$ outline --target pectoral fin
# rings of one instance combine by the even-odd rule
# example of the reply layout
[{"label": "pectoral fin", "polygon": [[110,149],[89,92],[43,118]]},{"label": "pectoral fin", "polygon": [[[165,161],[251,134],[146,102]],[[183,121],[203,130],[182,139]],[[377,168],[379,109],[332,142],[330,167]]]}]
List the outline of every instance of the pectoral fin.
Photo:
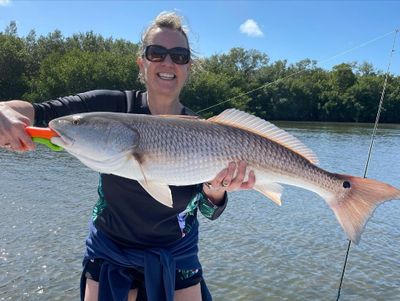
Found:
[{"label": "pectoral fin", "polygon": [[155,199],[162,204],[168,207],[172,208],[173,204],[171,191],[168,185],[163,183],[149,181],[147,180],[141,180],[139,181],[138,181],[143,188]]},{"label": "pectoral fin", "polygon": [[283,190],[282,186],[276,183],[269,182],[267,183],[256,183],[254,187],[255,190],[261,193],[270,199],[278,205],[281,206],[281,195]]},{"label": "pectoral fin", "polygon": [[133,170],[140,172],[136,175],[136,179],[143,188],[156,200],[162,204],[168,207],[172,208],[173,204],[171,191],[168,185],[164,183],[153,181],[148,179],[146,175],[145,169],[144,165],[147,159],[143,154],[137,153],[132,153],[132,158],[131,162],[134,164]]}]

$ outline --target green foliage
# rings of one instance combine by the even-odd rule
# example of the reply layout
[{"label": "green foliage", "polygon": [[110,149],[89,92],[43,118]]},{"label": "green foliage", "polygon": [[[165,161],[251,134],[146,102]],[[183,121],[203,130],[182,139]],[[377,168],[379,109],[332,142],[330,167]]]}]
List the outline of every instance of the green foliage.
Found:
[{"label": "green foliage", "polygon": [[37,76],[34,80],[30,82],[32,93],[23,94],[23,98],[39,101],[60,96],[61,95],[72,94],[83,91],[98,89],[120,89],[131,86],[136,81],[138,70],[133,55],[117,55],[111,52],[91,52],[78,49],[74,49],[64,54],[55,52],[46,57],[42,62]]},{"label": "green foliage", "polygon": [[71,37],[66,38],[57,30],[45,36],[37,37],[33,29],[25,38],[18,37],[15,22],[11,22],[4,33],[0,33],[0,99],[22,99],[34,102],[38,102],[62,96],[94,89],[130,89],[143,87],[137,79],[138,73],[138,68],[135,62],[138,48],[136,44],[123,40],[106,39],[91,32],[75,34]]},{"label": "green foliage", "polygon": [[14,31],[10,32],[6,31],[6,34],[0,33],[0,99],[11,99],[19,96],[20,91],[24,91],[27,87],[25,79],[25,71],[27,67],[28,55],[22,40],[15,36]]},{"label": "green foliage", "polygon": [[354,85],[357,79],[354,73],[353,74],[352,66],[348,64],[342,63],[344,64],[337,65],[333,67],[333,71],[331,74],[333,87],[340,92],[344,92],[349,88]]},{"label": "green foliage", "polygon": [[[264,119],[277,120],[374,122],[386,75],[367,62],[338,64],[329,71],[317,67],[316,61],[307,59],[289,65],[286,60],[270,62],[267,54],[253,49],[233,48],[227,53],[197,60],[194,65],[191,77],[181,94],[182,102],[196,112],[200,111],[205,118],[219,113],[226,108],[234,107],[259,116]],[[144,89],[138,79],[138,68],[135,61],[139,45],[125,40],[105,38],[92,32],[80,33],[65,38],[59,30],[38,38],[33,30],[25,37],[18,37],[16,22],[11,22],[4,32],[0,32],[0,100],[23,99],[33,102],[37,102],[94,89]],[[388,81],[381,118],[381,122],[400,123],[400,78],[390,75]]]}]

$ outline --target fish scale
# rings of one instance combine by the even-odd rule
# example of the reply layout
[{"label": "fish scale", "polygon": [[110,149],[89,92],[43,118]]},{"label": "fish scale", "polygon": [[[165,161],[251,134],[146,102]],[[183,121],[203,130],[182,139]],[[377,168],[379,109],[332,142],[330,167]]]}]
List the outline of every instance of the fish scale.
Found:
[{"label": "fish scale", "polygon": [[221,170],[227,167],[229,162],[246,161],[249,170],[253,170],[256,177],[256,182],[253,188],[280,205],[283,188],[280,184],[287,184],[300,187],[314,192],[321,196],[330,206],[349,239],[357,243],[368,219],[379,204],[390,199],[400,198],[400,191],[392,186],[378,181],[328,172],[315,165],[317,159],[314,153],[294,137],[270,123],[252,115],[233,109],[228,109],[219,115],[206,120],[182,116],[159,116],[101,112],[80,114],[62,117],[51,121],[48,125],[60,136],[52,138],[53,143],[62,147],[91,168],[102,173],[110,173],[137,180],[153,198],[168,206],[173,206],[172,196],[168,185],[191,185],[212,180]]}]

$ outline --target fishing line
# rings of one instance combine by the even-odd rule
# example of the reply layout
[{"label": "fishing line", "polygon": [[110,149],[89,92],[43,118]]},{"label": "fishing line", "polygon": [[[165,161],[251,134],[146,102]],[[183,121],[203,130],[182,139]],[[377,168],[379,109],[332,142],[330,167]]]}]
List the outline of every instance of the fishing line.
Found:
[{"label": "fishing line", "polygon": [[[380,99],[377,113],[373,131],[371,138],[368,154],[365,166],[363,178],[366,178],[374,142],[379,121],[379,120],[383,105],[383,102],[385,95],[387,83],[389,76],[389,71],[391,66],[393,55],[395,48],[396,40],[399,29],[397,29],[393,32],[395,32],[392,48],[390,54],[389,61],[382,90]],[[338,290],[337,297],[336,301],[339,301],[343,282],[345,272],[347,264],[350,251],[351,243],[349,239],[346,253],[342,271]]]},{"label": "fishing line", "polygon": [[[325,63],[334,59],[361,48],[372,43],[382,39],[387,36],[395,33],[391,52],[383,86],[375,122],[370,144],[367,158],[364,171],[364,178],[366,178],[372,151],[377,129],[385,95],[389,72],[391,65],[396,42],[397,36],[399,29],[394,30],[389,32],[365,42],[358,45],[347,50],[334,55],[327,59],[317,62],[317,64]],[[306,67],[302,70],[300,70],[284,77],[268,83],[264,84],[259,87],[244,93],[242,93],[226,100],[218,103],[196,112],[198,114],[233,100],[240,97],[247,95],[264,88],[299,74],[307,70]],[[338,290],[337,297],[336,301],[339,301],[345,273],[351,246],[351,240],[349,240],[346,252],[339,285]]]},{"label": "fishing line", "polygon": [[[300,70],[284,77],[262,85],[252,90],[237,95],[224,101],[220,102],[216,104],[200,110],[195,113],[197,114],[206,111],[212,108],[216,107],[240,97],[250,94],[254,92],[272,85],[292,77],[301,73],[307,70],[307,66],[302,70]],[[319,65],[330,61],[336,58],[366,46],[372,43],[384,38],[389,35],[395,32],[397,35],[398,29],[384,34],[362,43],[358,45],[347,50],[343,51],[328,58],[320,61],[316,61]]]}]

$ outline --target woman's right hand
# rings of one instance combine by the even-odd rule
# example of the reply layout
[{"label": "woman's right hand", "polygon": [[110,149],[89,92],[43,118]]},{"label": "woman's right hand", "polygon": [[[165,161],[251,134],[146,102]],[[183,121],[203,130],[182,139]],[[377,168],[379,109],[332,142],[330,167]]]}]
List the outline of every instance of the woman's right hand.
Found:
[{"label": "woman's right hand", "polygon": [[[11,101],[9,102],[0,102],[0,147],[8,150],[17,151],[22,151],[33,150],[35,146],[30,137],[27,133],[25,129],[26,127],[31,125],[31,119],[18,111],[26,112],[25,111],[30,113],[34,111],[32,105],[21,101],[21,105],[23,106],[23,110],[18,110],[19,106],[18,101]],[[17,107],[17,109],[14,109],[14,103]]]}]

